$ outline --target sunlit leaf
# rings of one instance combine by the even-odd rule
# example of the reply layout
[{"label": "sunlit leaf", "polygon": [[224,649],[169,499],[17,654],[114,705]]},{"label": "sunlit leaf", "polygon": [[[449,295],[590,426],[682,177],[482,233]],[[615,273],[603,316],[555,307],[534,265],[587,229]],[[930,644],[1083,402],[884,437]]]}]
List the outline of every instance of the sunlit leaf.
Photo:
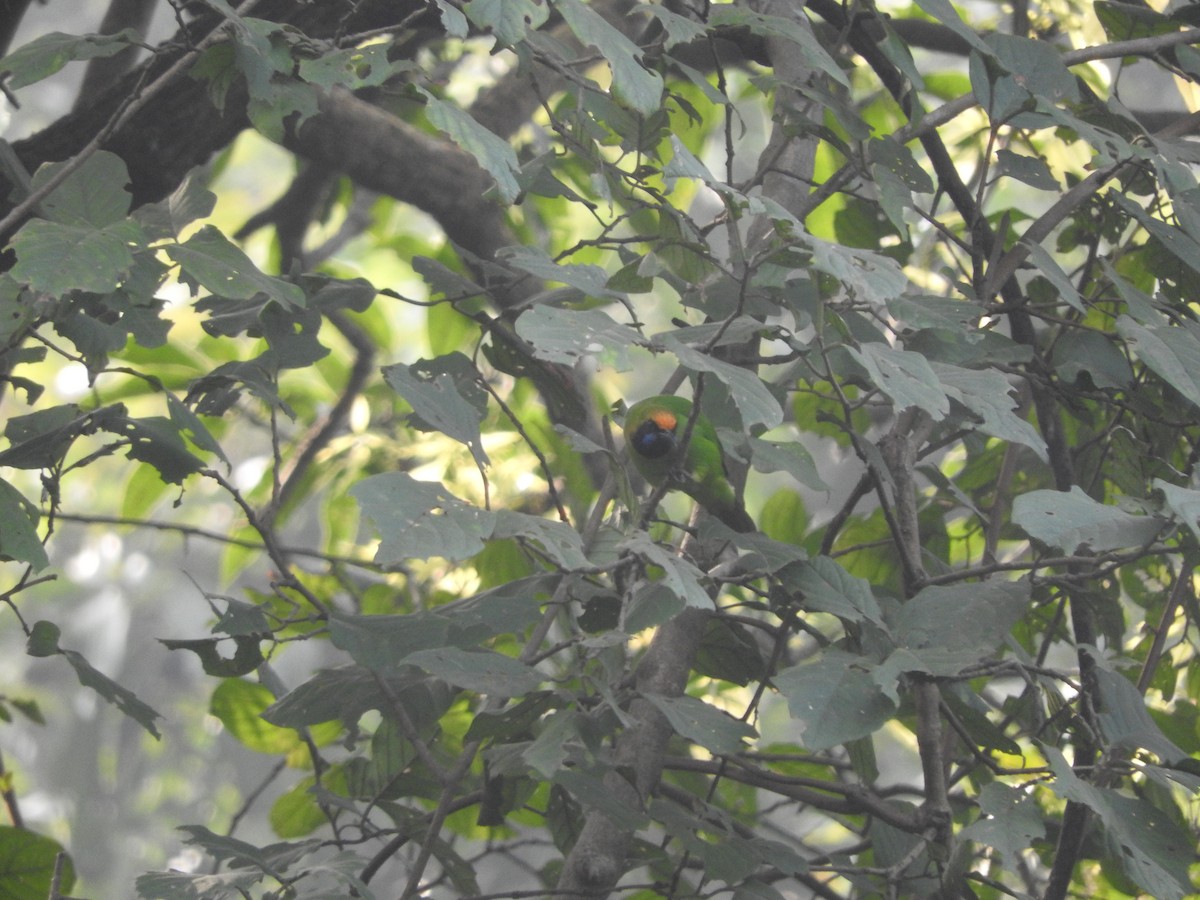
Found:
[{"label": "sunlit leaf", "polygon": [[419,481],[404,473],[394,472],[369,477],[350,490],[379,531],[380,543],[375,560],[382,564],[392,564],[415,558],[444,557],[450,559],[464,559],[483,550],[483,540],[491,535],[495,522],[495,513],[469,505],[453,496],[439,484]]}]

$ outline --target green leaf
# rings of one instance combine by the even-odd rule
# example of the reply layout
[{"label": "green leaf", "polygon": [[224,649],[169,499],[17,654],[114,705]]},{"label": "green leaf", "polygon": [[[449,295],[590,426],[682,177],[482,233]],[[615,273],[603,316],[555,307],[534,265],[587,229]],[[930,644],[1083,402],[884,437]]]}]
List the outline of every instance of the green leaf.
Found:
[{"label": "green leaf", "polygon": [[359,666],[350,665],[331,669],[323,669],[278,700],[262,712],[263,719],[272,724],[288,728],[310,728],[330,739],[340,734],[342,722],[351,728],[356,727],[359,718],[368,710],[386,710],[393,701],[402,703],[413,722],[423,726],[431,723],[444,713],[450,699],[446,685],[428,679],[411,668],[402,673],[383,676]]},{"label": "green leaf", "polygon": [[502,199],[507,204],[512,204],[521,192],[517,177],[521,168],[515,152],[510,144],[478,123],[459,106],[441,100],[425,91],[426,113],[430,123],[444,133],[457,145],[472,155],[484,170],[492,176]]},{"label": "green leaf", "polygon": [[826,555],[788,567],[783,574],[783,580],[789,589],[802,594],[805,608],[835,615],[846,621],[853,622],[869,621],[882,625],[882,614],[868,581],[851,575],[834,560]]},{"label": "green leaf", "polygon": [[481,375],[469,358],[459,352],[433,360],[421,360],[411,366],[397,365],[383,367],[384,378],[413,408],[417,427],[427,431],[436,430],[468,446],[478,466],[486,466],[490,461],[482,447],[480,424],[487,410],[487,393],[477,385]]},{"label": "green leaf", "polygon": [[667,550],[653,541],[644,532],[628,539],[620,545],[620,550],[633,553],[644,559],[647,563],[662,568],[662,583],[687,605],[712,610],[714,601],[701,583],[703,574],[692,562]]},{"label": "green leaf", "polygon": [[220,721],[230,735],[249,749],[265,754],[284,756],[304,745],[301,737],[295,730],[271,724],[262,718],[262,713],[272,705],[275,699],[271,692],[263,685],[233,677],[222,680],[210,697],[209,712]]},{"label": "green leaf", "polygon": [[171,392],[167,391],[165,395],[171,425],[179,435],[185,435],[196,446],[215,455],[227,466],[231,465],[222,448],[198,416]]},{"label": "green leaf", "polygon": [[200,660],[205,674],[225,678],[236,677],[247,674],[257,669],[264,659],[260,647],[260,637],[252,635],[238,635],[232,639],[236,649],[231,657],[221,656],[220,645],[225,639],[216,638],[185,640],[159,639],[167,648],[173,650],[188,650],[195,653]]},{"label": "green leaf", "polygon": [[4,900],[43,900],[52,895],[51,888],[57,856],[62,853],[65,858],[58,884],[58,896],[65,896],[74,884],[75,874],[72,861],[62,846],[52,839],[28,830],[7,826],[0,826],[0,897]]},{"label": "green leaf", "polygon": [[262,872],[255,870],[239,870],[214,873],[205,872],[193,874],[173,871],[146,873],[137,877],[135,884],[140,899],[147,900],[227,900],[240,896],[250,896],[250,889],[260,882],[264,877]]},{"label": "green leaf", "polygon": [[1012,520],[1029,535],[1045,544],[1072,553],[1083,547],[1098,552],[1141,545],[1154,539],[1165,524],[1159,517],[1126,513],[1114,506],[1100,503],[1087,496],[1078,486],[1073,486],[1070,492],[1040,490],[1018,496],[1013,503]]},{"label": "green leaf", "polygon": [[77,436],[93,429],[94,414],[83,413],[73,403],[41,410],[24,416],[13,416],[6,421],[4,433],[11,445],[0,453],[0,465],[26,469],[37,469],[55,466],[63,457]]},{"label": "green leaf", "polygon": [[305,306],[304,291],[298,286],[265,274],[258,269],[244,252],[228,240],[215,226],[206,225],[184,243],[165,246],[164,250],[170,258],[180,265],[186,275],[215,295],[238,300],[248,300],[261,294],[287,308]]},{"label": "green leaf", "polygon": [[1006,148],[1002,148],[997,151],[997,159],[1000,164],[1002,174],[1011,177],[1040,190],[1058,192],[1062,190],[1059,180],[1054,176],[1045,160],[1040,157],[1033,157],[1016,153]]},{"label": "green leaf", "polygon": [[1122,41],[1168,33],[1177,32],[1180,23],[1148,6],[1139,6],[1122,2],[1110,2],[1110,0],[1097,0],[1093,5],[1094,12],[1110,41]]},{"label": "green leaf", "polygon": [[803,246],[808,248],[812,253],[811,267],[831,276],[853,297],[873,305],[885,304],[904,293],[909,283],[904,271],[894,259],[876,252],[824,241],[803,231],[796,236]]},{"label": "green leaf", "polygon": [[452,269],[436,259],[418,255],[413,257],[411,263],[413,270],[419,274],[431,288],[433,293],[454,300],[464,299],[484,295],[485,289],[463,274]]},{"label": "green leaf", "polygon": [[635,833],[647,823],[645,813],[634,804],[624,803],[619,795],[606,786],[603,776],[606,772],[598,767],[588,770],[578,767],[562,767],[553,774],[553,782],[567,789],[574,798],[589,810],[600,812],[620,829],[631,834]]},{"label": "green leaf", "polygon": [[467,16],[478,28],[491,31],[503,45],[511,46],[524,39],[528,32],[537,29],[546,22],[549,16],[549,4],[544,0],[469,0],[463,8]]},{"label": "green leaf", "polygon": [[669,49],[680,44],[685,44],[706,38],[708,32],[704,25],[691,18],[672,11],[663,6],[656,4],[642,4],[638,11],[647,14],[660,21],[664,28],[666,35],[665,46]]},{"label": "green leaf", "polygon": [[443,26],[448,36],[460,39],[467,38],[469,31],[469,23],[465,15],[454,5],[446,0],[434,0],[435,4],[440,12]]},{"label": "green leaf", "polygon": [[304,81],[326,89],[345,87],[351,90],[381,86],[393,77],[409,68],[410,64],[404,60],[392,60],[388,58],[390,47],[385,41],[366,45],[334,50],[326,50],[318,56],[301,58],[297,65],[299,75]]},{"label": "green leaf", "polygon": [[[1121,192],[1115,192],[1113,200],[1120,208],[1135,219],[1169,252],[1180,262],[1187,266],[1194,272],[1200,272],[1200,242],[1181,228],[1173,226],[1154,216],[1148,211]],[[1149,365],[1150,359],[1142,359]]]},{"label": "green leaf", "polygon": [[44,620],[38,620],[32,627],[26,643],[26,648],[29,656],[42,658],[56,655],[59,651],[58,643],[61,636],[61,631],[58,626],[51,622]]},{"label": "green leaf", "polygon": [[480,552],[495,526],[496,514],[470,505],[453,496],[438,483],[418,481],[405,473],[393,472],[368,477],[349,489],[379,532],[381,541],[374,560],[383,565],[397,564],[407,560],[440,557],[452,560],[461,560]]},{"label": "green leaf", "polygon": [[999,647],[1025,612],[1028,605],[1031,588],[1027,581],[1012,582],[993,580],[981,583],[926,587],[900,606],[891,617],[891,633],[900,651],[910,651],[912,656],[904,665],[914,664],[914,668],[903,671],[920,671],[936,675],[956,675],[964,668],[985,658]]},{"label": "green leaf", "polygon": [[[226,597],[213,598],[206,595],[210,606],[218,618],[212,628],[212,632],[218,632],[234,636],[245,635],[259,635],[270,631],[270,625],[262,607],[255,604]],[[225,604],[224,610],[219,609],[212,600],[219,599]]]},{"label": "green leaf", "polygon": [[851,356],[864,366],[875,385],[890,398],[898,411],[915,406],[929,413],[936,419],[945,418],[950,409],[948,397],[928,360],[921,354],[897,348],[885,343],[866,343],[859,348],[847,347]]},{"label": "green leaf", "polygon": [[558,574],[541,572],[525,577],[517,578],[471,597],[438,607],[435,614],[450,619],[474,644],[500,635],[518,633],[541,618],[540,604],[549,597],[560,582]]},{"label": "green leaf", "polygon": [[697,698],[685,695],[675,697],[655,694],[641,695],[661,711],[677,734],[717,755],[737,753],[745,749],[744,741],[753,739],[757,733],[749,724]]},{"label": "green leaf", "polygon": [[809,24],[780,16],[766,15],[740,5],[720,5],[709,11],[708,20],[710,28],[718,27],[743,28],[767,38],[778,38],[791,44],[790,49],[800,55],[804,61],[836,82],[848,88],[850,84],[848,76],[816,38]]},{"label": "green leaf", "polygon": [[455,647],[440,647],[417,651],[405,657],[406,664],[413,665],[449,683],[468,690],[499,697],[514,697],[537,690],[542,680],[535,670],[515,659],[488,650],[468,650]]},{"label": "green leaf", "polygon": [[1187,525],[1198,538],[1200,538],[1200,491],[1180,487],[1160,479],[1154,479],[1153,484],[1155,489],[1161,491],[1167,505],[1183,524]]},{"label": "green leaf", "polygon": [[549,362],[572,366],[584,359],[599,359],[617,371],[630,370],[628,348],[645,344],[644,339],[633,329],[618,323],[601,310],[565,310],[541,304],[528,310],[516,320],[515,328],[519,336],[529,343],[538,358]]},{"label": "green leaf", "polygon": [[783,894],[766,882],[749,879],[741,881],[734,891],[732,900],[786,900]]},{"label": "green leaf", "polygon": [[803,497],[798,491],[785,487],[774,491],[762,505],[755,518],[762,533],[775,541],[788,545],[799,545],[807,532],[809,522]]},{"label": "green leaf", "polygon": [[[277,797],[269,812],[268,819],[275,834],[284,839],[293,839],[307,836],[329,821],[313,793],[315,779],[310,776],[300,780],[289,790]],[[331,773],[326,772],[323,779]]]},{"label": "green leaf", "polygon": [[642,49],[599,15],[593,8],[576,0],[555,0],[555,7],[579,40],[584,44],[597,49],[612,70],[612,90],[614,95],[644,116],[649,116],[658,110],[662,104],[663,83],[661,75],[642,66]]},{"label": "green leaf", "polygon": [[773,679],[774,684],[787,700],[791,715],[802,724],[804,746],[813,751],[820,751],[872,734],[895,715],[895,707],[869,673],[864,670],[862,657],[838,650],[827,650],[814,660],[779,672]]},{"label": "green leaf", "polygon": [[[767,662],[751,631],[736,621],[719,616],[712,616],[707,623],[695,659],[694,670],[699,674],[742,686],[763,679],[767,669]],[[625,623],[629,633],[636,633],[629,623],[628,614]]]},{"label": "green leaf", "polygon": [[747,428],[761,424],[769,430],[782,422],[783,412],[779,402],[758,376],[749,370],[717,358],[678,341],[672,333],[656,335],[655,341],[675,354],[681,365],[695,372],[711,373],[726,386]]},{"label": "green leaf", "polygon": [[232,837],[216,834],[204,827],[192,825],[178,829],[189,836],[185,842],[199,847],[216,860],[236,862],[239,867],[253,867],[271,875],[281,874],[298,862],[305,859],[322,843],[318,840],[274,843],[260,847]]},{"label": "green leaf", "polygon": [[1147,327],[1139,324],[1128,316],[1122,315],[1117,321],[1117,329],[1141,362],[1194,405],[1200,407],[1200,328],[1193,323],[1186,322],[1179,326],[1157,325]]},{"label": "green leaf", "polygon": [[[546,253],[538,248],[523,246],[502,248],[497,254],[497,259],[514,268],[519,269],[547,282],[558,282],[576,289],[585,296],[598,298],[619,296],[608,287],[608,275],[603,268],[590,264],[570,264],[558,263]],[[532,308],[537,309],[551,306],[546,302],[535,302]],[[588,321],[587,315],[582,315],[580,322]]]},{"label": "green leaf", "polygon": [[330,636],[334,646],[347,652],[359,664],[373,670],[386,670],[398,665],[410,654],[419,650],[441,647],[451,641],[452,620],[431,611],[402,615],[350,615],[334,609],[330,614]]},{"label": "green leaf", "polygon": [[749,441],[754,469],[760,472],[785,472],[798,482],[816,491],[829,491],[829,487],[821,477],[811,453],[800,441],[773,441],[750,437]]},{"label": "green leaf", "polygon": [[100,294],[112,292],[123,284],[134,264],[132,248],[144,245],[144,237],[139,227],[129,220],[122,220],[102,228],[85,225],[70,225],[34,218],[25,224],[11,241],[17,260],[11,271],[13,279],[35,290],[57,297],[76,290]]},{"label": "green leaf", "polygon": [[1113,790],[1097,787],[1078,778],[1057,748],[1044,746],[1043,751],[1056,778],[1050,785],[1058,796],[1083,804],[1095,812],[1107,835],[1121,846],[1120,861],[1127,875],[1156,900],[1181,900],[1193,890],[1188,868],[1195,858],[1195,843],[1193,838],[1181,830],[1169,816],[1145,800],[1120,794]]},{"label": "green leaf", "polygon": [[0,559],[28,562],[34,571],[39,571],[49,565],[48,556],[36,529],[40,517],[37,507],[6,481],[0,479]]},{"label": "green leaf", "polygon": [[75,35],[58,32],[46,34],[22,46],[0,60],[0,74],[12,73],[6,85],[13,91],[46,78],[60,70],[71,61],[108,57],[124,51],[142,38],[132,29],[125,29],[118,33],[110,35],[91,34],[85,35]]},{"label": "green leaf", "polygon": [[935,191],[935,186],[929,175],[917,161],[913,153],[908,147],[889,135],[885,135],[870,141],[867,145],[868,158],[874,163],[885,168],[894,175],[910,190],[919,193],[929,193]]},{"label": "green leaf", "polygon": [[544,551],[552,563],[567,570],[589,568],[592,564],[584,554],[583,542],[578,531],[566,523],[508,510],[497,511],[496,525],[491,539],[518,538],[534,542]]},{"label": "green leaf", "polygon": [[[131,197],[128,189],[129,177],[125,163],[118,155],[105,151],[98,151],[90,156],[41,202],[48,220],[66,225],[87,226],[100,229],[124,220],[130,209]],[[66,163],[49,163],[40,167],[33,177],[32,184],[35,189],[40,188],[64,167]]]},{"label": "green leaf", "polygon": [[990,48],[983,40],[975,28],[965,22],[950,0],[916,0],[916,5],[935,20],[945,25],[977,51],[981,52],[990,53]]},{"label": "green leaf", "polygon": [[1081,98],[1075,77],[1066,66],[1059,51],[1051,42],[996,32],[992,32],[983,39],[991,48],[993,57],[1006,71],[1019,78],[1020,85],[1026,90],[1052,104],[1077,103]]},{"label": "green leaf", "polygon": [[1168,766],[1189,758],[1188,754],[1164,735],[1147,710],[1145,700],[1137,688],[1121,675],[1106,668],[1098,664],[1095,673],[1100,701],[1096,712],[1103,738],[1113,747],[1125,750],[1145,749],[1155,754]]},{"label": "green leaf", "polygon": [[151,417],[139,419],[122,417],[107,424],[106,429],[129,438],[131,443],[127,451],[129,458],[150,464],[156,469],[165,483],[179,484],[189,475],[203,468],[203,462],[188,449],[174,422],[165,417]]},{"label": "green leaf", "polygon": [[1045,442],[1035,427],[1015,413],[1017,401],[1014,396],[1015,388],[1001,372],[989,369],[985,370],[970,369],[931,361],[930,366],[948,397],[959,402],[980,418],[978,430],[1000,439],[1022,444],[1030,448],[1045,462],[1049,457]]},{"label": "green leaf", "polygon": [[1063,333],[1054,345],[1054,365],[1061,378],[1070,384],[1077,384],[1082,374],[1086,371],[1095,387],[1102,389],[1126,389],[1132,384],[1134,377],[1129,361],[1117,347],[1112,337],[1090,330],[1072,330]]},{"label": "green leaf", "polygon": [[1036,800],[1032,795],[999,782],[991,782],[983,786],[979,795],[981,817],[962,831],[962,838],[990,846],[1002,853],[1007,861],[1013,861],[1045,837],[1046,826]]},{"label": "green leaf", "polygon": [[78,679],[82,685],[92,689],[108,702],[116,706],[124,714],[139,724],[155,738],[161,738],[154,721],[161,716],[153,709],[136,697],[134,693],[123,687],[94,668],[82,655],[77,652],[60,648],[59,652],[64,656],[74,669]]},{"label": "green leaf", "polygon": [[133,214],[135,219],[142,224],[148,234],[156,238],[177,238],[182,231],[193,222],[211,214],[216,202],[216,196],[205,188],[203,178],[187,178],[167,197],[158,203],[141,205]]}]

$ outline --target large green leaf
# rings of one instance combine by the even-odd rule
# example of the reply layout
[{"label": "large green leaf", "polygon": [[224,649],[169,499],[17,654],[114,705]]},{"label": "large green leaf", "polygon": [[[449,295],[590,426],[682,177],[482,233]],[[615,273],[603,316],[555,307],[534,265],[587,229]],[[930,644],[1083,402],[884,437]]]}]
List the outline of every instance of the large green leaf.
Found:
[{"label": "large green leaf", "polygon": [[549,4],[543,0],[468,0],[464,8],[467,17],[477,26],[491,31],[502,44],[510,46],[524,39],[527,33],[540,27],[549,17]]},{"label": "large green leaf", "polygon": [[1193,891],[1188,868],[1195,858],[1195,838],[1181,830],[1171,817],[1147,801],[1093,785],[1078,778],[1058,748],[1045,747],[1044,752],[1056,779],[1050,785],[1060,797],[1080,803],[1094,811],[1106,834],[1120,846],[1119,861],[1127,875],[1157,900],[1180,900]]},{"label": "large green leaf", "polygon": [[533,349],[538,358],[551,362],[567,365],[574,365],[583,359],[601,359],[618,371],[629,370],[630,364],[628,351],[631,347],[644,345],[645,341],[634,329],[616,322],[602,310],[569,310],[539,304],[523,314],[516,321],[516,331]]},{"label": "large green leaf", "polygon": [[676,554],[654,542],[644,532],[639,535],[634,535],[623,542],[620,549],[638,555],[648,563],[661,568],[663,584],[688,605],[711,610],[714,601],[701,583],[703,573],[689,560]]},{"label": "large green leaf", "polygon": [[711,373],[726,386],[747,428],[757,425],[772,428],[781,423],[783,414],[779,402],[758,376],[748,370],[701,351],[677,340],[673,334],[668,333],[656,336],[655,340],[676,355],[681,365],[695,372]]},{"label": "large green leaf", "polygon": [[65,224],[41,219],[35,219],[25,224],[13,239],[12,244],[17,260],[11,271],[12,278],[34,290],[57,297],[75,290],[103,294],[114,291],[124,283],[134,264],[133,247],[144,245],[144,237],[136,223],[123,219],[101,228],[88,225]]},{"label": "large green leaf", "polygon": [[924,356],[883,343],[867,343],[858,348],[848,348],[849,352],[867,371],[875,385],[891,399],[898,411],[914,406],[927,412],[936,419],[942,419],[950,410],[949,401],[941,382]]},{"label": "large green leaf", "polygon": [[1121,316],[1117,323],[1118,332],[1124,337],[1140,361],[1193,404],[1200,408],[1200,328],[1193,323],[1185,323],[1179,326],[1157,325],[1143,326],[1128,316]]},{"label": "large green leaf", "polygon": [[417,426],[423,430],[438,431],[466,445],[480,467],[487,465],[489,460],[483,449],[480,424],[487,409],[487,394],[477,383],[482,376],[468,358],[459,352],[433,360],[422,360],[410,366],[394,365],[383,368],[384,378],[413,408]]},{"label": "large green leaf", "polygon": [[513,658],[487,650],[470,650],[454,647],[437,647],[414,652],[406,657],[406,663],[415,666],[453,685],[492,696],[505,697],[518,696],[537,689],[542,680],[535,670]]},{"label": "large green leaf", "polygon": [[1046,825],[1041,812],[1031,794],[998,782],[991,782],[982,787],[979,797],[979,804],[982,817],[962,831],[962,837],[996,848],[1007,860],[1014,860],[1045,837]]},{"label": "large green leaf", "polygon": [[673,697],[661,695],[649,694],[643,696],[653,704],[666,718],[676,733],[716,754],[738,753],[745,748],[745,741],[756,736],[755,730],[747,723],[735,718],[728,713],[697,698],[685,695]]},{"label": "large green leaf", "polygon": [[57,857],[61,854],[65,857],[57,886],[61,897],[68,893],[76,880],[72,861],[62,846],[52,839],[29,830],[0,825],[0,897],[4,900],[43,900],[51,895],[50,887],[54,875]]},{"label": "large green leaf", "polygon": [[437,483],[420,481],[405,473],[393,472],[369,477],[352,487],[350,492],[358,501],[379,532],[380,542],[375,558],[382,565],[392,565],[416,558],[442,557],[453,560],[461,560],[480,552],[495,526],[496,513],[472,506],[455,497]]},{"label": "large green leaf", "polygon": [[833,614],[849,622],[860,622],[865,620],[882,624],[882,613],[868,582],[849,573],[830,557],[822,556],[809,561],[787,567],[782,576],[787,587],[801,595],[805,609]]},{"label": "large green leaf", "polygon": [[591,7],[577,0],[555,0],[554,6],[581,42],[596,48],[612,70],[613,92],[616,96],[642,115],[648,116],[659,108],[662,102],[663,84],[662,76],[642,65],[642,49],[613,26]]},{"label": "large green leaf", "polygon": [[1048,545],[1072,553],[1082,547],[1098,552],[1135,546],[1151,541],[1166,523],[1156,516],[1131,514],[1111,505],[1099,503],[1086,495],[1077,485],[1068,492],[1042,490],[1019,495],[1013,503],[1012,521],[1032,537]]},{"label": "large green leaf", "polygon": [[109,57],[126,50],[141,39],[133,29],[125,29],[117,33],[109,35],[92,34],[80,35],[52,32],[41,36],[20,47],[0,60],[0,73],[9,73],[8,88],[15,90],[46,78],[60,70],[70,61]]},{"label": "large green leaf", "polygon": [[285,755],[305,745],[302,738],[296,730],[269,723],[261,715],[276,700],[267,687],[239,678],[226,678],[219,683],[210,698],[209,712],[220,721],[228,733],[241,744],[259,753]]},{"label": "large green leaf", "polygon": [[[90,156],[42,201],[42,209],[49,220],[62,224],[104,228],[123,220],[130,210],[131,198],[128,187],[129,175],[125,163],[118,155],[105,151],[98,151]],[[65,163],[49,163],[40,168],[31,180],[35,189],[43,186],[64,167]]]},{"label": "large green leaf", "polygon": [[298,286],[265,274],[258,269],[246,254],[213,225],[206,225],[183,243],[165,246],[165,252],[180,266],[185,277],[199,284],[216,296],[239,300],[247,300],[262,294],[286,307],[304,306],[305,300],[303,290]]},{"label": "large green leaf", "polygon": [[501,198],[507,203],[512,203],[518,196],[520,188],[517,178],[520,168],[515,152],[510,144],[478,123],[466,112],[458,106],[426,93],[426,114],[431,124],[446,134],[453,142],[473,156],[483,169],[487,171],[495,182]]},{"label": "large green leaf", "polygon": [[809,749],[816,752],[872,734],[895,714],[896,708],[863,666],[863,658],[843,651],[830,649],[813,660],[781,671],[772,680],[787,700],[791,715],[803,726],[803,743]]}]

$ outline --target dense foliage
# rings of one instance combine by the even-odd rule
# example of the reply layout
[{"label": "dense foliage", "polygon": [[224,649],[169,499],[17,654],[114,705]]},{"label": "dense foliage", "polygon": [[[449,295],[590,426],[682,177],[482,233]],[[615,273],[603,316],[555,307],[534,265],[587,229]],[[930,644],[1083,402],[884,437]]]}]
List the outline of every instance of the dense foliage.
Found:
[{"label": "dense foliage", "polygon": [[[109,749],[143,781],[195,778],[215,799],[173,833],[142,833],[158,869],[135,880],[141,898],[498,896],[1182,898],[1195,890],[1200,691],[1195,568],[1200,556],[1200,152],[1200,32],[1190,5],[1170,13],[1125,3],[841,5],[828,0],[637,4],[622,0],[207,1],[174,6],[173,37],[149,44],[143,34],[153,3],[114,3],[102,35],[54,33],[11,47],[0,65],[9,97],[28,106],[60,69],[86,69],[77,104],[42,130],[2,147],[0,327],[4,414],[0,491],[4,645],[28,651],[0,685],[1,787],[11,821],[0,829],[0,897],[42,898],[89,890],[83,788],[60,815],[35,815],[40,731],[80,713],[63,681],[22,682],[56,667],[141,729]],[[87,653],[79,557],[114,535],[137,544],[158,604],[187,625],[122,653],[157,672],[167,657],[199,679],[205,706],[159,704]],[[624,402],[675,391],[695,398],[715,427],[758,532],[735,533],[679,495],[641,485],[619,446]],[[242,752],[266,759],[267,778],[231,801],[215,767]],[[128,784],[115,808],[147,802]],[[179,536],[220,555],[183,554]],[[4,11],[6,37],[26,3]]]}]

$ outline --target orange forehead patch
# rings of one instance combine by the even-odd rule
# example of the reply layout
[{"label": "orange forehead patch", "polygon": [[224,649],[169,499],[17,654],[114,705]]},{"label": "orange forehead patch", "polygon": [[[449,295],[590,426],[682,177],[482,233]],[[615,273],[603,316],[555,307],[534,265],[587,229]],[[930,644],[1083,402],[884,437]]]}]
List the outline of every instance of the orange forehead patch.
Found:
[{"label": "orange forehead patch", "polygon": [[675,415],[668,410],[660,409],[651,413],[649,417],[661,430],[673,432],[676,428],[678,423]]}]

